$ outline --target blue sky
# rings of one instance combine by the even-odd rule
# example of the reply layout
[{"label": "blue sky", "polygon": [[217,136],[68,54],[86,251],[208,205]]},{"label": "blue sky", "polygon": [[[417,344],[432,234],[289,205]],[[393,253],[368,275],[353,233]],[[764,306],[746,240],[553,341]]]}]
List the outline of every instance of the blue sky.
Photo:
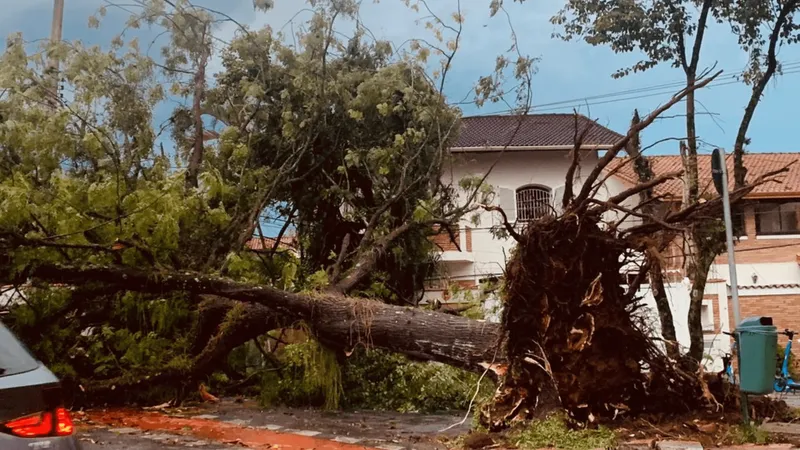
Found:
[{"label": "blue sky", "polygon": [[[570,112],[574,108],[619,132],[626,132],[634,108],[645,114],[669,98],[674,88],[652,88],[682,81],[682,72],[667,65],[620,79],[611,79],[611,73],[638,60],[639,54],[615,54],[605,47],[593,47],[581,41],[565,42],[550,37],[556,29],[548,20],[562,5],[558,0],[516,2],[506,0],[506,5],[523,53],[539,58],[533,84],[534,105],[560,104],[538,108],[532,112]],[[489,17],[489,0],[461,0],[461,8],[465,19],[462,46],[449,76],[446,91],[451,101],[460,101],[470,90],[479,77],[491,72],[498,54],[505,52],[510,45],[511,29],[505,16]],[[748,131],[752,141],[750,152],[777,152],[800,151],[792,131],[800,93],[800,45],[780,49],[780,59],[785,64],[793,64],[786,75],[778,77],[770,84]],[[715,145],[731,150],[745,104],[749,97],[749,87],[729,78],[698,94],[699,106],[698,133],[703,143],[700,151],[708,154]],[[365,0],[362,6],[361,21],[377,37],[399,44],[411,38],[431,36],[419,21],[421,15],[408,9],[401,0]],[[303,0],[274,0],[275,8],[268,13],[254,12],[251,0],[195,0],[196,4],[213,7],[252,27],[269,26],[290,33],[311,16]],[[52,0],[0,0],[0,32],[6,35],[20,30],[29,41],[48,37],[52,12]],[[104,4],[105,0],[66,0],[64,39],[78,39],[90,44],[105,44],[122,29],[127,13],[111,13],[99,30],[87,29],[87,17]],[[700,67],[716,66],[731,75],[741,72],[746,66],[746,56],[727,27],[714,24],[707,33]],[[643,138],[645,145],[667,137],[684,137],[684,119],[679,105],[645,131]],[[428,0],[438,14],[447,18],[458,6],[458,0]],[[506,111],[508,107],[502,104],[488,104],[482,108],[464,106],[465,114],[487,114]],[[669,142],[653,147],[651,154],[677,153],[677,143]],[[238,27],[226,23],[216,32],[220,38],[230,39]],[[213,69],[219,70],[219,62],[215,60]]]},{"label": "blue sky", "polygon": [[[681,70],[664,65],[647,72],[615,80],[609,74],[638,60],[639,54],[616,54],[603,47],[593,47],[581,41],[565,42],[550,37],[555,29],[548,20],[560,7],[561,1],[506,2],[523,53],[540,58],[533,84],[534,105],[542,105],[576,99],[574,102],[539,108],[533,112],[569,112],[575,107],[605,125],[622,133],[626,130],[634,107],[646,113],[665,101],[671,94],[672,88],[641,90],[681,80]],[[453,101],[461,100],[478,78],[492,70],[496,56],[510,46],[510,29],[504,16],[489,17],[487,0],[462,0],[461,7],[466,20],[461,52],[456,58],[446,91]],[[749,150],[755,152],[797,151],[792,125],[800,90],[796,87],[800,77],[800,69],[786,69],[792,73],[777,78],[771,83],[751,125],[749,135],[753,139]],[[699,111],[710,113],[700,117],[698,131],[702,140],[709,144],[702,150],[710,152],[711,146],[732,147],[744,107],[749,97],[749,86],[727,80],[699,94]],[[266,24],[289,33],[309,17],[305,2],[298,0],[274,0],[275,8],[268,13],[254,13],[251,0],[200,0],[196,3],[225,12],[241,22],[257,28]],[[383,0],[379,3],[365,1],[362,8],[362,21],[377,37],[399,43],[413,37],[426,36],[424,26],[415,22],[422,16],[405,7],[400,0]],[[3,13],[0,19],[0,29],[5,35],[20,30],[28,40],[44,38],[49,34],[52,0],[0,0]],[[124,13],[112,14],[99,30],[87,29],[87,17],[103,4],[105,0],[66,0],[64,38],[102,44],[121,29]],[[738,48],[735,38],[725,26],[715,25],[708,31],[701,67],[715,65],[730,76],[744,69],[747,56]],[[668,117],[649,127],[644,136],[646,143],[667,137],[683,137],[683,117]],[[465,105],[465,114],[486,114],[508,110],[504,104],[487,104],[483,109]],[[784,63],[800,63],[800,46],[781,48],[780,57]],[[436,12],[446,17],[457,8],[458,0],[435,0]],[[674,153],[677,146],[674,142],[654,147],[653,153]],[[231,24],[222,26],[218,31],[219,37],[230,38],[237,27]],[[599,99],[582,100],[590,96],[617,94]],[[681,114],[680,109],[674,109],[667,116]]]}]

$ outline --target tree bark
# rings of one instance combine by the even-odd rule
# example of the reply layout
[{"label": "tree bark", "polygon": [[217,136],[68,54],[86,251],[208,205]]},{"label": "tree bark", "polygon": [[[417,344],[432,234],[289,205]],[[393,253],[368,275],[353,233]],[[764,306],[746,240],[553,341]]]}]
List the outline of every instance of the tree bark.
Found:
[{"label": "tree bark", "polygon": [[[647,252],[647,256],[650,266],[648,274],[651,288],[659,315],[662,338],[665,344],[665,349],[668,356],[673,359],[678,359],[679,351],[673,317],[671,309],[664,284],[663,268],[661,264],[660,255]],[[637,133],[631,140],[627,149],[628,154],[633,160],[633,166],[641,184],[645,184],[652,180],[654,176],[649,160],[642,155],[639,134]],[[656,211],[653,203],[649,201],[652,197],[652,189],[645,189],[640,194],[641,211],[648,216],[654,217]],[[632,127],[640,122],[638,111],[635,111],[632,120]]]},{"label": "tree bark", "polygon": [[674,325],[674,319],[666,292],[664,282],[663,269],[658,258],[650,258],[651,267],[649,273],[650,287],[658,310],[661,327],[662,338],[665,344],[665,349],[668,356],[673,359],[677,360],[680,355],[676,332]]},{"label": "tree bark", "polygon": [[707,224],[698,224],[691,234],[691,239],[694,245],[692,262],[687,268],[688,275],[692,283],[692,288],[690,292],[690,305],[688,315],[688,324],[690,339],[690,347],[688,355],[696,361],[701,362],[704,356],[704,344],[702,322],[702,304],[709,271],[716,256],[723,250],[724,242],[719,232],[714,227],[713,223]]},{"label": "tree bark", "polygon": [[[186,189],[198,187],[198,177],[202,163],[204,151],[204,128],[202,118],[202,102],[205,96],[206,76],[206,69],[208,58],[207,52],[204,52],[202,56],[199,58],[197,70],[194,77],[193,113],[194,127],[194,139],[193,148],[189,160],[186,175]],[[205,40],[205,31],[201,39]]]},{"label": "tree bark", "polygon": [[[302,294],[286,292],[272,287],[247,284],[189,272],[147,272],[129,268],[92,266],[82,267],[43,265],[31,269],[26,276],[48,282],[78,285],[90,280],[101,280],[105,284],[129,291],[155,293],[181,291],[197,295],[214,295],[266,307],[278,314],[307,322],[321,342],[332,347],[351,350],[356,346],[377,347],[403,354],[416,359],[436,361],[474,371],[483,371],[483,364],[502,361],[505,357],[499,349],[502,337],[500,325],[420,309],[394,306],[370,300],[356,299],[330,294]],[[261,330],[268,331],[271,325],[266,322]]]},{"label": "tree bark", "polygon": [[790,13],[794,11],[800,2],[796,0],[789,0],[782,5],[778,16],[770,34],[767,56],[767,68],[754,85],[751,94],[738,130],[733,152],[734,156],[734,171],[735,187],[739,188],[745,186],[747,170],[743,163],[744,147],[747,140],[747,132],[753,116],[765,89],[772,77],[777,71],[777,45],[783,28]]},{"label": "tree bark", "polygon": [[237,304],[233,302],[228,303],[233,303],[218,328],[217,332],[209,339],[203,340],[206,344],[200,353],[195,356],[192,367],[191,376],[196,379],[211,373],[232,350],[262,335],[271,330],[283,327],[290,322],[264,306],[253,304]]}]

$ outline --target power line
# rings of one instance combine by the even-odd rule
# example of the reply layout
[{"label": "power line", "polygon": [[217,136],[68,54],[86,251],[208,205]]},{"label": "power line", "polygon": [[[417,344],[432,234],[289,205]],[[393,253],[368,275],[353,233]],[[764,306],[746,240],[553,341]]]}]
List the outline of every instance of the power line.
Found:
[{"label": "power line", "polygon": [[[684,80],[636,88],[584,97],[533,105],[530,110],[534,113],[569,109],[580,107],[613,103],[670,94],[674,94],[675,90],[686,85]],[[744,71],[718,77],[706,87],[710,88],[742,83],[739,78],[746,73]],[[782,65],[781,75],[800,73],[800,61],[792,61]],[[489,112],[482,114],[475,114],[475,116],[495,115],[515,112],[517,109],[511,109]],[[608,99],[604,101],[591,101]]]}]

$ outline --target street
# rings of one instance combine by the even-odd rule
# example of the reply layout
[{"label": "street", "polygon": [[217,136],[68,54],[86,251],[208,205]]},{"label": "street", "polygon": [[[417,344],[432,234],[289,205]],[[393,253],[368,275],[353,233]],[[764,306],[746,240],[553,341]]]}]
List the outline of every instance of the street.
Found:
[{"label": "street", "polygon": [[235,448],[311,448],[333,450],[353,450],[359,448],[379,448],[387,450],[399,450],[405,448],[436,450],[445,448],[438,439],[442,437],[453,437],[468,431],[471,420],[445,431],[441,431],[462,420],[464,416],[453,414],[431,415],[378,412],[347,412],[292,409],[261,410],[254,402],[225,401],[213,406],[178,408],[156,411],[129,409],[91,410],[75,415],[79,430],[79,436],[86,450],[186,448],[218,449]]}]

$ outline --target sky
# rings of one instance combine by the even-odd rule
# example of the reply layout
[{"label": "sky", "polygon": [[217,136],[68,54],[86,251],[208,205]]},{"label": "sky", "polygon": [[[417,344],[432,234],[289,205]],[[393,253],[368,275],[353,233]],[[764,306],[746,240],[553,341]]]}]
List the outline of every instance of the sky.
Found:
[{"label": "sky", "polygon": [[[563,5],[561,0],[505,1],[508,13],[490,17],[488,0],[427,0],[440,17],[448,17],[460,7],[465,20],[460,50],[455,59],[445,89],[449,102],[461,102],[470,91],[480,76],[492,73],[497,56],[510,48],[512,28],[516,34],[521,52],[538,59],[533,84],[533,113],[569,113],[574,109],[621,133],[627,131],[634,108],[644,115],[665,102],[681,84],[682,70],[665,65],[620,79],[610,77],[616,70],[629,66],[641,58],[639,53],[616,54],[606,47],[594,47],[580,40],[567,42],[551,37],[558,29],[548,21]],[[731,77],[745,69],[747,56],[739,47],[735,37],[726,26],[714,24],[707,31],[700,67],[723,69],[725,79],[698,93],[698,131],[701,153],[710,153],[715,146],[731,151],[750,91],[749,87]],[[748,134],[752,141],[748,152],[798,152],[793,124],[800,92],[800,45],[780,48],[779,59],[787,66],[786,73],[771,82],[757,110]],[[363,0],[360,19],[375,37],[400,45],[412,38],[431,37],[424,25],[423,15],[408,8],[402,0]],[[195,4],[213,8],[252,28],[268,25],[291,36],[311,15],[304,0],[274,0],[274,8],[266,13],[254,11],[252,0],[194,0]],[[110,0],[66,0],[63,39],[105,45],[123,28],[128,14],[110,7],[109,14],[99,29],[88,29],[87,18]],[[54,0],[0,0],[0,34],[19,32],[29,41],[48,38]],[[682,138],[685,134],[685,121],[679,104],[643,132],[643,147],[667,138]],[[499,102],[479,108],[472,104],[462,106],[465,115],[504,113],[510,107]],[[675,140],[652,146],[648,154],[677,154]],[[238,25],[225,23],[215,32],[218,37],[227,41],[235,35]],[[171,107],[166,105],[157,115],[168,117]],[[222,67],[216,58],[211,65],[212,72]],[[157,31],[144,30],[139,33],[155,36]],[[347,23],[339,28],[347,33]]]},{"label": "sky", "polygon": [[[505,1],[509,19],[502,13],[490,19],[489,0],[461,0],[460,4],[465,20],[461,48],[454,61],[445,90],[451,102],[461,102],[480,76],[491,72],[498,54],[505,52],[511,44],[509,17],[523,53],[538,58],[533,84],[533,113],[570,113],[574,108],[618,132],[626,132],[634,108],[645,114],[669,99],[677,85],[682,77],[682,71],[667,65],[620,79],[611,78],[613,72],[638,60],[639,53],[616,54],[606,47],[594,47],[582,41],[564,42],[551,36],[557,29],[548,19],[561,8],[562,2],[557,0],[529,0],[522,3]],[[698,133],[703,143],[700,151],[708,153],[714,146],[731,150],[751,88],[729,77],[745,69],[746,56],[726,26],[714,24],[708,31],[700,66],[722,69],[728,78],[699,93]],[[800,45],[781,48],[780,58],[790,72],[777,78],[769,85],[749,130],[751,152],[775,152],[798,151],[792,125],[800,89]],[[268,25],[289,35],[298,30],[311,15],[303,0],[274,0],[275,7],[267,13],[253,11],[252,0],[196,0],[197,4],[213,8],[229,15],[241,23],[256,28]],[[376,37],[399,44],[411,38],[430,36],[420,21],[422,14],[412,11],[399,0],[363,0],[361,21]],[[0,33],[7,35],[20,30],[29,42],[49,36],[53,0],[1,0]],[[77,39],[90,44],[105,44],[120,30],[127,15],[120,11],[110,14],[99,30],[87,28],[87,18],[106,0],[65,0],[64,40]],[[684,122],[679,105],[644,132],[644,145],[669,137],[684,137]],[[508,110],[508,105],[497,103],[478,108],[474,105],[462,105],[465,115],[502,113]],[[447,18],[459,5],[459,0],[428,0],[436,13]],[[667,142],[650,149],[652,153],[676,153],[677,142]],[[232,37],[238,26],[228,22],[216,31],[223,40]],[[216,60],[211,69],[220,68]]]}]

